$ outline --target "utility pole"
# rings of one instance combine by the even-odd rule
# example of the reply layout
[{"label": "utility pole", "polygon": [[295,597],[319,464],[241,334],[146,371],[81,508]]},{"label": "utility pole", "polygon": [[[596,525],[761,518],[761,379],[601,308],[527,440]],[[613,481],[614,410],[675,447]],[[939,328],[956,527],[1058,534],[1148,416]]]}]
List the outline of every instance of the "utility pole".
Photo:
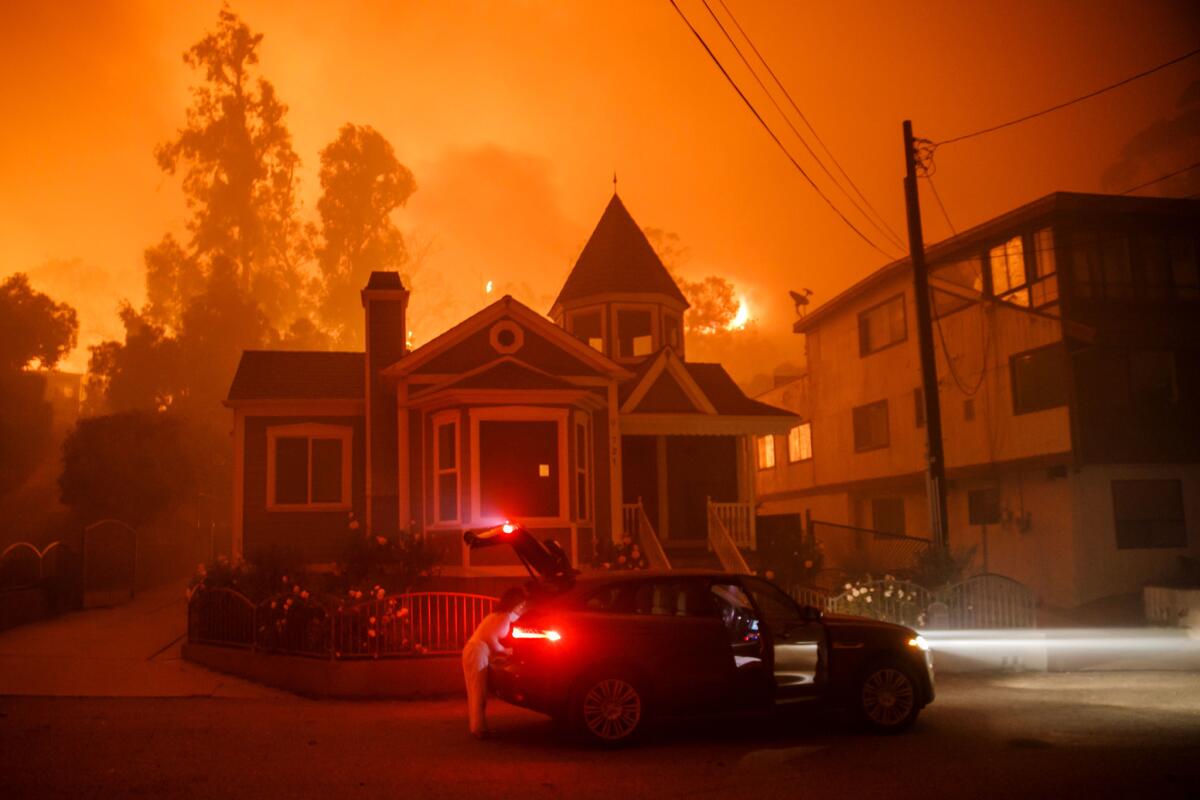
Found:
[{"label": "utility pole", "polygon": [[906,172],[904,181],[911,266],[912,265],[927,441],[927,491],[930,510],[931,535],[934,546],[948,550],[949,540],[945,486],[945,467],[936,360],[934,348],[929,286],[922,227],[917,178],[916,145],[910,120],[904,120],[903,126]]}]

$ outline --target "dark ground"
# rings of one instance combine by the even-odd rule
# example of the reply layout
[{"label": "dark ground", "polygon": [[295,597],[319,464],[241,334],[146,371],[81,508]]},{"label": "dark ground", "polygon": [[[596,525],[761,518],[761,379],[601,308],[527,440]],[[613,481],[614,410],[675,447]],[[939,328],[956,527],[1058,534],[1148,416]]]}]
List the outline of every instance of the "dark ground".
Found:
[{"label": "dark ground", "polygon": [[291,698],[233,699],[200,697],[172,699],[0,697],[0,795],[13,798],[58,797],[336,798],[351,797],[607,797],[829,797],[866,798],[1193,797],[1200,780],[1200,674],[1123,672],[942,677],[938,697],[909,734],[891,738],[859,734],[838,716],[826,713],[773,721],[724,720],[673,724],[652,732],[639,746],[610,753],[578,745],[541,716],[494,702],[491,722],[501,733],[495,741],[477,742],[467,736],[462,701],[336,703]]}]

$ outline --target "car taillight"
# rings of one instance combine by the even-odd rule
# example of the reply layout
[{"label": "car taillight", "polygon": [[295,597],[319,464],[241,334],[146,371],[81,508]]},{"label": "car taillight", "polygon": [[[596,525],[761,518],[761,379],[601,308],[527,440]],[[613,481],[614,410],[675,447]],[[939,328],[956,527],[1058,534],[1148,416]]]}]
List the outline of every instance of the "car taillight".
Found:
[{"label": "car taillight", "polygon": [[512,639],[543,639],[553,642],[557,642],[562,638],[559,632],[551,629],[547,629],[524,626],[514,626],[512,630]]}]

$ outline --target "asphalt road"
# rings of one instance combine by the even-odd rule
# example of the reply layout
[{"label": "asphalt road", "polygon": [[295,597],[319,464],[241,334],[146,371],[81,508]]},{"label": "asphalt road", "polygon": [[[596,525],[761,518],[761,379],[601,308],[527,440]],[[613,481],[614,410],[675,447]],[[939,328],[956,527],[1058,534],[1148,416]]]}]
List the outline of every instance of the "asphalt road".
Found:
[{"label": "asphalt road", "polygon": [[467,735],[462,701],[333,703],[288,697],[234,699],[213,697],[163,699],[0,697],[0,796],[16,798],[63,797],[336,798],[518,797],[525,798],[755,797],[934,798],[1192,797],[1200,779],[1200,674],[1122,672],[943,677],[938,698],[908,735],[879,737],[859,733],[838,715],[823,713],[772,721],[739,719],[669,724],[651,732],[639,746],[610,752],[580,746],[543,717],[493,702],[490,719],[500,736],[478,743]]}]

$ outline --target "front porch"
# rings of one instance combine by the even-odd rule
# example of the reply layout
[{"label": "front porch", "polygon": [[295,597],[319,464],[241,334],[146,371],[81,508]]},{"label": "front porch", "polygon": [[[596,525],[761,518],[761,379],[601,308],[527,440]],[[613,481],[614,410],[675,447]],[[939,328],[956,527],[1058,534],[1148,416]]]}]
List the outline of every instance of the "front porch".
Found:
[{"label": "front porch", "polygon": [[756,549],[752,438],[748,436],[654,435],[622,435],[622,524],[618,534],[637,540],[652,567],[718,567],[735,571],[749,571],[740,551]]}]

